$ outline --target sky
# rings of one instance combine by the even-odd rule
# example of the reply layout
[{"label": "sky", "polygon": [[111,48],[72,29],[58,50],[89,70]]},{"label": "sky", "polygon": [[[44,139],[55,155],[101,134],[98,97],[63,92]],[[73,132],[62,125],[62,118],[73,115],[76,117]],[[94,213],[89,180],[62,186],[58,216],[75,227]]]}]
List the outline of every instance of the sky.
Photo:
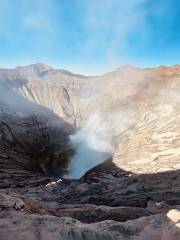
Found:
[{"label": "sky", "polygon": [[18,65],[25,65],[39,62],[47,64],[56,68],[63,68],[77,73],[88,74],[100,74],[111,70],[123,65],[132,65],[146,67],[165,65],[172,65],[180,63],[180,4],[179,0],[0,0],[0,67],[12,68]]}]

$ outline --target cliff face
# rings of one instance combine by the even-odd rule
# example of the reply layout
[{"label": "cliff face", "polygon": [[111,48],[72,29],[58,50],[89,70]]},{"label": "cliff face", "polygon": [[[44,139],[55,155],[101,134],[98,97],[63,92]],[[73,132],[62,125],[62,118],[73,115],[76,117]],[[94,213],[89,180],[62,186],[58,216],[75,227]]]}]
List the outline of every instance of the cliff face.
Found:
[{"label": "cliff face", "polygon": [[[9,70],[0,68],[0,193],[1,203],[0,239],[21,239],[25,236],[29,239],[56,239],[60,236],[65,239],[179,239],[180,235],[178,222],[180,218],[180,192],[179,188],[180,154],[179,146],[180,140],[179,98],[180,88],[180,66],[143,69],[127,66],[122,67],[104,75],[91,77],[74,74],[64,70],[54,69],[43,64],[36,64]],[[56,176],[66,175],[70,159],[76,154],[84,153],[87,149],[89,156],[83,155],[82,163],[93,159],[97,163],[106,162],[88,172],[78,180],[60,179]],[[76,135],[77,129],[85,129],[85,133],[80,142],[80,146],[90,138],[96,146],[89,150],[89,145],[81,151],[77,151],[78,146],[68,139]],[[104,154],[109,146],[113,152],[113,156]],[[94,143],[94,135],[101,139],[100,143]],[[89,165],[86,170],[95,165]]]}]

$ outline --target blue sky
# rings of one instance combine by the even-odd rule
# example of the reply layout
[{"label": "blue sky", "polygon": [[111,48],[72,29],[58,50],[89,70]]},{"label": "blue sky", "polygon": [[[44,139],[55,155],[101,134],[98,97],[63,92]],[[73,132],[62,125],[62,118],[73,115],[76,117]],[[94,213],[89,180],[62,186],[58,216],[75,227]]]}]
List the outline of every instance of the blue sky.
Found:
[{"label": "blue sky", "polygon": [[85,74],[93,74],[106,72],[119,66],[126,64],[141,66],[171,65],[180,63],[180,4],[179,0],[0,0],[0,67],[14,67],[17,65],[24,65],[32,63],[41,62],[51,65],[58,68],[64,68],[68,70]]}]

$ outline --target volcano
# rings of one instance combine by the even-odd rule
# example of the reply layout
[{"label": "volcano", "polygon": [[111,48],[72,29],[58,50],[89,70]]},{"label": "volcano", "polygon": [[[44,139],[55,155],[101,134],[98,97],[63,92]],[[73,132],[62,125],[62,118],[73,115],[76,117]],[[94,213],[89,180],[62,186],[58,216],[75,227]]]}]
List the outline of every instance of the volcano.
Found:
[{"label": "volcano", "polygon": [[44,64],[39,63],[12,69],[0,69],[0,215],[0,239],[65,239],[69,240],[118,239],[167,239],[171,240],[180,238],[180,230],[178,221],[180,220],[180,191],[179,187],[180,179],[180,112],[179,108],[180,100],[180,64],[171,67],[143,68],[124,66],[113,71],[99,76],[85,76],[60,69],[55,69]]}]

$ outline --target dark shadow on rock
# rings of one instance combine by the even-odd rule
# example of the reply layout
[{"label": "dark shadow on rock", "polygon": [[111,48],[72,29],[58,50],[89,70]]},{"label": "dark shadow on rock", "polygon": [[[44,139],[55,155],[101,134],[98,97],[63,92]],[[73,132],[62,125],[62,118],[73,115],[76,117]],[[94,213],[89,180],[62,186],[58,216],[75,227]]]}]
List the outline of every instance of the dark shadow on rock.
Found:
[{"label": "dark shadow on rock", "polygon": [[[180,209],[179,185],[180,179],[180,171],[178,170],[154,174],[135,174],[119,168],[110,159],[105,162],[97,166],[90,170],[79,180],[61,179],[61,181],[43,186],[24,188],[23,194],[20,192],[17,193],[23,195],[16,195],[17,199],[17,203],[16,207],[21,206],[23,213],[42,217],[53,216],[59,219],[65,217],[78,220],[85,224],[86,223],[91,224],[96,223],[99,227],[104,226],[107,220],[114,220],[107,222],[109,227],[105,226],[103,229],[109,231],[121,234],[125,231],[128,233],[126,237],[130,236],[134,234],[134,228],[138,233],[139,227],[144,221],[147,231],[143,230],[144,237],[150,236],[147,239],[153,239],[152,236],[161,236],[161,231],[167,227],[167,239],[179,239],[180,233],[180,229],[176,225],[178,221],[177,216],[175,211],[168,212],[173,209]],[[127,226],[132,225],[132,227],[125,227],[122,222],[126,222]],[[99,232],[99,239],[104,239]],[[141,217],[145,217],[144,220],[137,220]],[[86,230],[83,235],[86,236]],[[157,239],[163,239],[163,233],[161,238]],[[139,239],[145,239],[143,237]],[[127,220],[132,220],[127,222]]]},{"label": "dark shadow on rock", "polygon": [[37,185],[49,181],[47,176],[53,176],[54,168],[66,169],[70,157],[74,151],[69,142],[69,135],[74,133],[75,129],[72,125],[66,122],[49,109],[34,102],[29,101],[29,100],[13,90],[12,86],[7,83],[6,84],[1,82],[0,89],[0,188],[11,187],[22,187],[26,185]]},{"label": "dark shadow on rock", "polygon": [[97,204],[104,204],[110,206],[126,206],[143,207],[147,207],[148,201],[152,201],[159,202],[164,201],[171,205],[180,205],[180,190],[179,186],[180,182],[180,170],[176,170],[156,173],[152,174],[138,174],[131,172],[126,171],[120,168],[113,163],[111,159],[102,164],[92,169],[85,174],[80,180],[82,182],[86,182],[89,186],[94,185],[94,190],[98,187],[98,196],[96,191],[92,191],[88,193],[86,199],[86,194],[84,191],[81,202],[87,202]]}]

